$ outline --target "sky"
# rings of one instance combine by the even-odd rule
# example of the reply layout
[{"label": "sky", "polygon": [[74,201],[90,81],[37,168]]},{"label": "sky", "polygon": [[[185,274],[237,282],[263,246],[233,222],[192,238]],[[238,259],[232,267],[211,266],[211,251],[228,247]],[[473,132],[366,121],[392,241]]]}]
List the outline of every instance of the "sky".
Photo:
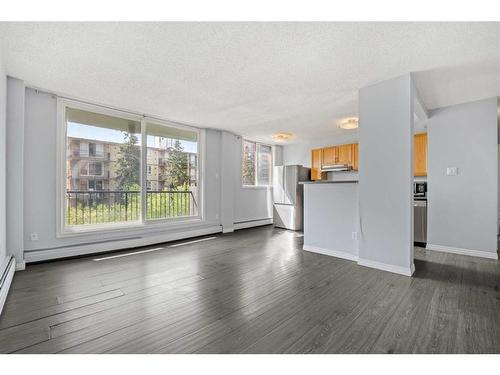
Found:
[{"label": "sky", "polygon": [[[100,141],[123,143],[124,139],[124,132],[117,130],[97,127],[70,122],[68,122],[67,131],[67,136],[69,137],[82,138]],[[197,153],[197,142],[183,141],[182,139],[180,142],[185,152],[190,152]],[[148,136],[147,141],[147,147],[158,147],[159,141],[159,137],[153,136]],[[139,141],[142,135],[137,134]]]}]

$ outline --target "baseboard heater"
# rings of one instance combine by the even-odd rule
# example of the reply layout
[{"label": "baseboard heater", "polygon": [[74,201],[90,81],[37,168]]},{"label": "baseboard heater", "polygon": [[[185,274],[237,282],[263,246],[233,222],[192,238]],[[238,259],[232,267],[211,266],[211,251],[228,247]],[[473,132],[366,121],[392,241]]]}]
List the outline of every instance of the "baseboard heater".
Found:
[{"label": "baseboard heater", "polygon": [[10,287],[14,275],[15,269],[15,259],[12,257],[10,257],[4,270],[1,276],[0,283],[0,315],[1,315]]},{"label": "baseboard heater", "polygon": [[269,225],[273,223],[273,219],[271,218],[264,218],[262,219],[258,219],[245,221],[235,222],[234,225],[234,229],[236,230],[243,229],[260,226]]}]

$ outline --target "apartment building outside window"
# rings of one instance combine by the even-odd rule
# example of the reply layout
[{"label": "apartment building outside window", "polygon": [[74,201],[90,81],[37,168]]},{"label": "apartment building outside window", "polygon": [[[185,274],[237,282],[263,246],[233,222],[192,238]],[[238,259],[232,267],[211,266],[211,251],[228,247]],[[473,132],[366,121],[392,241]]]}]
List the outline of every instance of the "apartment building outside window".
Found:
[{"label": "apartment building outside window", "polygon": [[[141,224],[151,220],[180,219],[184,217],[199,217],[200,196],[198,192],[199,172],[198,167],[199,133],[197,129],[173,126],[159,121],[150,122],[138,117],[114,111],[109,112],[97,106],[84,105],[80,107],[79,103],[62,101],[64,116],[65,151],[63,173],[65,181],[61,199],[62,213],[60,228],[62,232],[86,230],[106,229],[106,224],[135,223]],[[147,156],[145,161],[141,157],[145,152]],[[141,208],[145,202],[145,210]]]}]

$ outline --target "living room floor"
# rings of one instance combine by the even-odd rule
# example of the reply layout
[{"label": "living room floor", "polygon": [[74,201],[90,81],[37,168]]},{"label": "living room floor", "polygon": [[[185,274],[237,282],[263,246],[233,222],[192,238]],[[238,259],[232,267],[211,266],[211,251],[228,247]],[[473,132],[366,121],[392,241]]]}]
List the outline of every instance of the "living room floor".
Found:
[{"label": "living room floor", "polygon": [[26,271],[16,273],[0,322],[0,352],[43,353],[368,353],[500,353],[500,265],[498,261],[416,249],[415,254],[416,273],[411,278],[360,266],[354,262],[302,251],[302,234],[266,226],[143,248],[60,261],[29,265]]}]

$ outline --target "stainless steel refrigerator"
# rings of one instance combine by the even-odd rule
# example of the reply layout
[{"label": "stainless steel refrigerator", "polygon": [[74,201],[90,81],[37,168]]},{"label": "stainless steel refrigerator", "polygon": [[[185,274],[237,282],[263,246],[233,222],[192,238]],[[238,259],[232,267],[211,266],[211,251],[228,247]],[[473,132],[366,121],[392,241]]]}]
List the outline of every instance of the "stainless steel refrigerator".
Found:
[{"label": "stainless steel refrigerator", "polygon": [[274,201],[273,218],[274,226],[294,230],[303,230],[303,185],[299,184],[300,181],[308,181],[310,178],[310,169],[299,165],[290,165],[288,166],[280,166],[274,167],[273,174],[273,203]]}]

